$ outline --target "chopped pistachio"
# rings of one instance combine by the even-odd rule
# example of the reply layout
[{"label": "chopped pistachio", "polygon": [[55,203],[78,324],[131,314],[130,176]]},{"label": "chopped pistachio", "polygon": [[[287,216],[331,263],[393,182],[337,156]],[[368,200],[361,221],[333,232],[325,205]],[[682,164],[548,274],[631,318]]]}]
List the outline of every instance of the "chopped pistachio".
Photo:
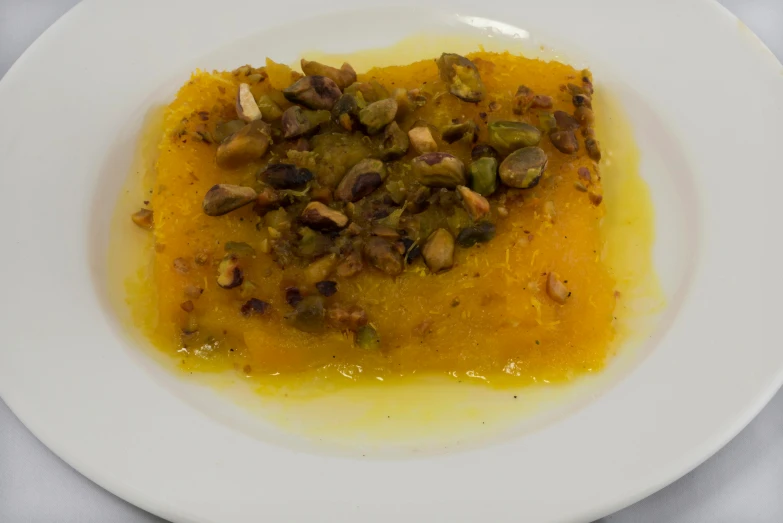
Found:
[{"label": "chopped pistachio", "polygon": [[237,255],[229,252],[223,259],[218,266],[218,273],[217,282],[219,286],[225,289],[229,289],[240,286],[245,278]]},{"label": "chopped pistachio", "polygon": [[371,350],[379,350],[381,342],[380,338],[376,330],[369,324],[359,327],[356,333],[356,345],[362,349]]},{"label": "chopped pistachio", "polygon": [[206,194],[203,201],[202,206],[204,213],[210,216],[220,216],[228,213],[252,202],[257,198],[257,194],[254,188],[228,184],[216,184]]},{"label": "chopped pistachio", "polygon": [[241,314],[246,317],[257,315],[263,315],[272,307],[269,303],[256,298],[251,298],[243,304],[240,310]]},{"label": "chopped pistachio", "polygon": [[463,186],[458,186],[457,191],[461,198],[463,205],[472,219],[477,220],[487,215],[491,209],[488,201],[485,197],[478,193],[473,191],[467,187]]},{"label": "chopped pistachio", "polygon": [[262,118],[262,114],[247,83],[242,83],[239,85],[236,102],[236,111],[239,118],[249,123]]},{"label": "chopped pistachio", "polygon": [[304,279],[307,284],[314,285],[320,281],[327,280],[334,270],[337,263],[337,256],[334,254],[328,254],[314,261],[307,266],[304,271]]},{"label": "chopped pistachio", "polygon": [[275,163],[267,166],[266,169],[258,174],[260,180],[272,187],[279,190],[289,190],[302,189],[309,182],[313,179],[313,174],[308,169],[297,167],[296,165],[284,163]]},{"label": "chopped pistachio", "polygon": [[267,151],[271,143],[271,131],[270,126],[261,120],[255,120],[228,137],[219,145],[216,156],[216,161],[219,167],[231,169],[239,167],[252,161],[260,159]]},{"label": "chopped pistachio", "polygon": [[142,228],[149,229],[153,229],[153,211],[148,209],[141,209],[130,216],[133,222],[133,223]]},{"label": "chopped pistachio", "polygon": [[466,58],[457,54],[451,53],[444,53],[437,59],[437,65],[441,79],[448,84],[450,93],[463,100],[469,102],[479,102],[484,98],[486,91],[477,68],[473,62]]},{"label": "chopped pistachio", "polygon": [[335,230],[344,228],[348,223],[348,219],[346,215],[327,206],[320,202],[314,201],[307,204],[300,217],[302,223],[314,229],[321,230]]},{"label": "chopped pistachio", "polygon": [[258,98],[257,105],[262,117],[262,119],[268,122],[271,122],[281,118],[283,111],[279,104],[272,99],[267,93]]},{"label": "chopped pistachio", "polygon": [[296,306],[294,312],[287,316],[293,327],[304,332],[317,333],[323,331],[325,320],[325,311],[323,297],[312,295],[303,298]]},{"label": "chopped pistachio", "polygon": [[396,122],[393,121],[387,125],[384,131],[383,140],[380,149],[380,157],[385,161],[389,161],[400,158],[406,154],[410,145],[409,139],[407,134],[401,130]]},{"label": "chopped pistachio", "polygon": [[478,128],[475,122],[471,120],[463,120],[457,119],[451,123],[448,124],[441,129],[441,134],[443,141],[450,144],[466,137],[468,138],[468,141],[475,141],[478,135]]},{"label": "chopped pistachio", "polygon": [[293,84],[283,90],[284,97],[294,103],[298,103],[310,109],[317,110],[331,110],[334,105],[342,94],[340,89],[334,81],[327,77],[319,75],[306,76],[298,80]]},{"label": "chopped pistachio", "polygon": [[320,125],[330,120],[331,115],[329,111],[321,110],[313,111],[305,110],[298,106],[294,105],[284,111],[281,118],[281,124],[284,138],[289,139],[309,134],[316,131]]},{"label": "chopped pistachio", "polygon": [[463,163],[457,158],[450,154],[442,152],[432,152],[423,154],[413,159],[411,163],[411,168],[418,181],[424,185],[431,187],[436,187],[455,188],[459,185],[463,185],[467,182],[465,167]]},{"label": "chopped pistachio", "polygon": [[368,134],[376,134],[382,130],[385,126],[393,121],[398,110],[397,102],[391,98],[386,98],[370,104],[359,111],[359,121],[366,127]]},{"label": "chopped pistachio", "polygon": [[384,164],[380,160],[370,159],[364,159],[352,167],[339,183],[334,193],[335,200],[343,201],[356,202],[367,196],[379,187],[386,176],[386,170]]},{"label": "chopped pistachio", "polygon": [[420,126],[410,129],[408,132],[409,139],[411,144],[418,153],[421,154],[429,152],[433,152],[437,150],[437,144],[434,139],[430,130],[427,126]]},{"label": "chopped pistachio", "polygon": [[482,196],[489,196],[494,193],[497,187],[497,183],[498,163],[496,159],[492,157],[481,157],[471,162],[469,169],[471,184],[471,189]]},{"label": "chopped pistachio", "polygon": [[548,159],[545,152],[541,149],[537,147],[526,147],[517,150],[508,156],[501,164],[499,168],[499,174],[502,181],[506,186],[523,189],[527,189],[537,185],[546,167]]},{"label": "chopped pistachio", "polygon": [[307,60],[302,58],[300,63],[304,74],[310,76],[324,76],[332,80],[340,89],[344,89],[355,82],[357,77],[355,70],[347,63],[343,63],[340,69],[316,62]]},{"label": "chopped pistachio", "polygon": [[560,152],[567,154],[572,154],[578,151],[579,147],[578,141],[573,131],[558,130],[550,133],[549,136],[552,143]]},{"label": "chopped pistachio", "polygon": [[466,248],[471,247],[478,243],[484,243],[493,239],[496,231],[495,227],[491,222],[483,221],[467,227],[461,230],[457,236],[456,243],[460,246]]},{"label": "chopped pistachio", "polygon": [[357,306],[347,306],[340,304],[333,304],[326,311],[327,317],[330,323],[339,328],[348,330],[355,331],[368,323],[367,314],[363,309]]},{"label": "chopped pistachio", "polygon": [[432,272],[437,273],[449,270],[453,265],[454,246],[455,244],[454,238],[448,230],[440,228],[434,231],[428,238],[422,250],[422,255],[426,264]]},{"label": "chopped pistachio", "polygon": [[370,264],[385,273],[394,276],[401,274],[403,270],[403,263],[402,254],[394,248],[393,244],[386,240],[376,236],[372,236],[364,245],[364,254]]}]

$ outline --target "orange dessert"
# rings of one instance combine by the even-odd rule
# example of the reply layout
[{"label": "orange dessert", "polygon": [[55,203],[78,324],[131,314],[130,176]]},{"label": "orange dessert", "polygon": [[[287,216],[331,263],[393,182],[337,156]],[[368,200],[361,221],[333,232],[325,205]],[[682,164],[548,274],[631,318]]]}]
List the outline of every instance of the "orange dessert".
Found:
[{"label": "orange dessert", "polygon": [[155,243],[154,283],[158,310],[152,336],[158,348],[179,358],[186,369],[236,369],[250,376],[372,379],[428,374],[510,379],[517,385],[539,380],[561,380],[603,367],[614,335],[615,281],[602,256],[604,240],[599,227],[605,211],[598,162],[601,152],[593,130],[592,75],[560,63],[528,59],[506,53],[476,52],[465,57],[451,54],[402,66],[376,68],[357,75],[347,63],[340,68],[302,60],[303,75],[268,59],[265,68],[242,67],[232,72],[194,73],[167,109],[150,209],[133,216],[138,225],[151,227]]}]

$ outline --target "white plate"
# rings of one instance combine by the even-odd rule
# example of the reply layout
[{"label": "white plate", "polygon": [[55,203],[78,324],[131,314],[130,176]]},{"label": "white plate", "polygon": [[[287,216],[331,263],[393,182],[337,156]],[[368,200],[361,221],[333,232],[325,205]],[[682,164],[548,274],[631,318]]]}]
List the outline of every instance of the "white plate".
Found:
[{"label": "white plate", "polygon": [[[0,84],[0,166],[3,293],[0,302],[4,338],[0,354],[0,393],[9,406],[42,441],[75,468],[114,493],[150,511],[176,521],[340,520],[345,521],[576,521],[598,517],[641,498],[690,470],[736,434],[762,407],[783,381],[783,351],[776,333],[783,261],[776,228],[783,221],[779,147],[783,140],[783,68],[750,31],[717,5],[708,1],[671,2],[611,0],[432,2],[426,11],[410,0],[395,7],[372,8],[357,0],[271,2],[190,0],[145,2],[83,2],[46,32],[18,61]],[[600,84],[617,96],[630,117],[642,154],[642,173],[651,186],[658,214],[656,259],[669,299],[669,319],[660,323],[647,348],[603,391],[563,418],[471,449],[405,459],[383,459],[330,453],[268,440],[237,418],[215,416],[221,405],[189,397],[198,394],[152,366],[122,338],[106,305],[105,264],[109,216],[132,159],[135,141],[148,107],[168,100],[192,68],[228,68],[272,56],[286,61],[307,50],[345,51],[386,45],[423,30],[438,34],[477,33],[560,49],[571,62],[590,64]]]}]

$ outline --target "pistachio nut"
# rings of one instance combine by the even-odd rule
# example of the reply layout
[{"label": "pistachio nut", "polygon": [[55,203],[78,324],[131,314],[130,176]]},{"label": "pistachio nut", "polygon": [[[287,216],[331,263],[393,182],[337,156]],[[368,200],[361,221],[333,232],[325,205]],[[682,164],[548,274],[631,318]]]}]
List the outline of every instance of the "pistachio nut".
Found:
[{"label": "pistachio nut", "polygon": [[484,243],[488,242],[494,238],[496,230],[494,224],[487,221],[482,221],[462,229],[457,236],[456,242],[460,247],[468,248],[473,246],[478,243]]},{"label": "pistachio nut", "polygon": [[300,189],[313,179],[313,174],[308,169],[300,168],[292,164],[277,163],[269,165],[262,171],[258,175],[258,179],[276,189]]},{"label": "pistachio nut", "polygon": [[228,213],[252,202],[256,200],[257,194],[254,188],[228,184],[216,184],[206,194],[202,203],[202,207],[205,214],[209,216],[220,216]]},{"label": "pistachio nut", "polygon": [[409,129],[408,134],[409,140],[415,151],[421,154],[429,152],[433,152],[437,150],[437,144],[434,139],[430,130],[427,126],[420,126]]},{"label": "pistachio nut", "polygon": [[364,159],[352,167],[339,183],[334,193],[335,200],[344,201],[355,202],[367,196],[379,187],[386,176],[386,170],[382,161],[374,159]]},{"label": "pistachio nut", "polygon": [[541,148],[535,147],[527,147],[516,150],[504,159],[499,168],[499,175],[503,183],[510,187],[525,189],[535,186],[539,181],[546,167],[548,160],[546,154]]},{"label": "pistachio nut", "polygon": [[432,272],[437,273],[449,270],[453,265],[455,242],[454,238],[448,230],[441,228],[434,231],[427,239],[422,251],[422,255],[427,266]]},{"label": "pistachio nut", "polygon": [[448,84],[450,93],[464,101],[471,102],[479,102],[484,98],[486,91],[477,68],[473,62],[466,58],[460,55],[452,53],[444,53],[437,59],[437,64],[440,76],[443,81]]},{"label": "pistachio nut", "polygon": [[501,154],[506,155],[520,148],[534,146],[540,142],[541,136],[541,131],[537,128],[529,124],[523,122],[507,121],[496,121],[489,124],[487,128],[489,135],[489,144]]},{"label": "pistachio nut", "polygon": [[472,190],[483,196],[489,196],[494,193],[497,188],[497,183],[498,163],[496,159],[492,157],[481,157],[471,162],[469,169],[470,177],[470,186]]},{"label": "pistachio nut", "polygon": [[344,89],[352,84],[356,82],[357,76],[355,70],[347,63],[343,63],[340,69],[316,62],[307,60],[303,58],[301,60],[301,68],[305,75],[312,76],[323,76],[332,80],[340,89]]},{"label": "pistachio nut", "polygon": [[552,143],[559,151],[568,154],[572,154],[578,151],[579,147],[579,144],[573,131],[556,130],[550,133],[549,136]]},{"label": "pistachio nut", "polygon": [[423,154],[413,159],[411,163],[411,167],[412,171],[421,184],[430,187],[441,187],[453,189],[460,185],[465,185],[466,181],[466,172],[465,167],[461,160],[450,154],[442,152],[432,152]]},{"label": "pistachio nut", "polygon": [[448,124],[441,129],[441,135],[444,142],[451,144],[465,137],[471,142],[476,140],[478,136],[478,127],[474,121],[468,120],[455,119],[452,123]]},{"label": "pistachio nut", "polygon": [[407,134],[401,130],[396,122],[393,121],[387,125],[384,131],[383,138],[380,149],[380,157],[385,161],[393,160],[404,156],[407,152],[410,146],[410,142]]},{"label": "pistachio nut", "polygon": [[269,125],[261,120],[255,120],[228,137],[219,145],[216,155],[216,162],[219,167],[231,169],[239,167],[252,161],[260,159],[267,151],[271,143],[271,131]]},{"label": "pistachio nut", "polygon": [[330,110],[342,94],[341,90],[333,80],[325,76],[317,75],[302,77],[282,92],[289,102],[301,104],[310,109],[317,110]]},{"label": "pistachio nut", "polygon": [[284,138],[289,139],[309,134],[316,131],[320,125],[330,119],[330,112],[324,110],[312,111],[303,109],[295,105],[290,107],[283,112],[281,122]]},{"label": "pistachio nut", "polygon": [[398,107],[397,102],[391,98],[387,98],[370,104],[359,111],[359,121],[366,127],[368,134],[375,134],[381,131],[385,126],[393,121],[396,115]]},{"label": "pistachio nut", "polygon": [[347,216],[340,212],[332,209],[320,202],[315,201],[308,203],[302,212],[300,222],[315,230],[336,230],[344,228],[348,222]]}]

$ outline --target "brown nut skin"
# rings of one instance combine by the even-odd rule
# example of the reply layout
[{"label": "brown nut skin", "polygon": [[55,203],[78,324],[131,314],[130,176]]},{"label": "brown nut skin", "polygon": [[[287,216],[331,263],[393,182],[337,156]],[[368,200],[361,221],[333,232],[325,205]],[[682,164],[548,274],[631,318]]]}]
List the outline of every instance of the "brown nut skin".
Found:
[{"label": "brown nut skin", "polygon": [[276,189],[299,189],[303,187],[314,178],[313,174],[307,169],[297,167],[296,165],[283,163],[275,163],[267,166],[265,170],[258,174],[259,179],[265,183]]},{"label": "brown nut skin", "polygon": [[153,229],[153,211],[148,209],[141,209],[131,215],[133,223],[142,228],[149,229]]},{"label": "brown nut skin", "polygon": [[357,79],[357,75],[354,69],[347,63],[343,63],[340,69],[316,62],[307,60],[302,58],[300,63],[303,73],[308,76],[324,76],[330,79],[342,90],[354,83]]},{"label": "brown nut skin", "polygon": [[485,243],[490,241],[494,238],[496,231],[495,225],[487,221],[480,221],[480,222],[462,229],[457,236],[456,241],[457,245],[466,248],[472,247],[478,243]]},{"label": "brown nut skin", "polygon": [[255,201],[258,195],[253,188],[228,184],[216,184],[206,194],[202,203],[202,207],[205,214],[209,216],[220,216],[228,213],[252,202]]},{"label": "brown nut skin", "polygon": [[477,68],[473,62],[466,58],[460,55],[452,53],[444,53],[437,59],[437,64],[440,76],[443,81],[448,84],[450,93],[464,101],[474,103],[479,102],[484,98],[486,91]]},{"label": "brown nut skin", "polygon": [[300,107],[295,105],[290,107],[284,111],[281,117],[281,124],[284,138],[289,139],[298,137],[310,134],[316,131],[322,123],[329,121],[331,114],[327,111],[314,111],[304,110]]},{"label": "brown nut skin", "polygon": [[563,111],[554,111],[553,115],[557,125],[557,129],[563,131],[573,131],[577,130],[580,126],[578,122],[572,116],[567,113]]},{"label": "brown nut skin", "polygon": [[460,185],[465,185],[467,182],[466,170],[464,165],[461,160],[450,154],[442,152],[432,152],[423,154],[413,159],[411,163],[411,169],[421,184],[430,187],[440,187],[453,189]]},{"label": "brown nut skin", "polygon": [[473,120],[464,120],[456,119],[452,123],[448,124],[441,129],[441,136],[444,142],[451,144],[465,137],[468,137],[472,143],[478,138],[478,126]]},{"label": "brown nut skin", "polygon": [[271,309],[271,305],[269,303],[256,298],[252,298],[245,302],[242,306],[240,310],[241,314],[245,317],[250,317],[256,315],[263,315]]},{"label": "brown nut skin", "polygon": [[219,145],[216,155],[216,162],[219,167],[229,169],[237,168],[250,162],[262,158],[267,151],[271,143],[271,129],[269,125],[261,120],[255,120],[228,137]]},{"label": "brown nut skin", "polygon": [[218,273],[217,282],[219,286],[225,289],[229,289],[237,287],[243,283],[244,279],[243,271],[239,264],[239,259],[237,255],[231,253],[226,255],[220,263],[218,269]]},{"label": "brown nut skin", "polygon": [[282,200],[281,196],[276,190],[268,186],[264,186],[259,191],[253,208],[254,212],[260,216],[262,216],[269,211],[279,208],[281,206]]},{"label": "brown nut skin", "polygon": [[484,157],[488,157],[498,159],[499,156],[497,151],[491,146],[487,144],[477,144],[472,148],[471,153],[471,159],[474,161]]},{"label": "brown nut skin", "polygon": [[547,109],[553,107],[553,100],[550,96],[544,95],[535,95],[531,103],[531,107],[536,108]]},{"label": "brown nut skin", "polygon": [[343,278],[349,278],[359,273],[363,268],[362,253],[356,250],[351,250],[336,267],[335,272],[338,277]]},{"label": "brown nut skin", "polygon": [[531,188],[537,185],[546,167],[548,160],[545,152],[541,149],[537,147],[526,147],[517,150],[510,154],[501,164],[499,168],[499,175],[503,183],[510,187],[525,189]]},{"label": "brown nut skin", "polygon": [[410,142],[407,134],[401,130],[396,122],[393,121],[387,125],[384,131],[383,138],[379,152],[382,160],[387,161],[398,159],[406,154],[410,146]]},{"label": "brown nut skin", "polygon": [[364,102],[355,95],[351,93],[344,93],[336,102],[331,111],[331,116],[333,121],[350,132],[357,124],[359,120],[359,113]]},{"label": "brown nut skin", "polygon": [[603,193],[600,188],[594,186],[589,188],[588,193],[589,198],[592,203],[597,206],[600,205],[603,200]]},{"label": "brown nut skin", "polygon": [[327,318],[331,324],[338,328],[354,331],[367,324],[368,320],[366,312],[361,308],[357,306],[348,306],[340,304],[332,304],[326,311]]},{"label": "brown nut skin", "polygon": [[348,223],[348,218],[342,213],[332,209],[320,202],[312,201],[305,207],[300,216],[300,221],[304,224],[316,230],[338,230],[344,228]]},{"label": "brown nut skin", "polygon": [[337,282],[332,280],[323,280],[315,283],[315,287],[318,292],[325,297],[330,297],[336,293],[338,289],[337,286]]},{"label": "brown nut skin", "polygon": [[302,77],[283,91],[285,98],[293,103],[298,103],[310,109],[319,110],[331,110],[334,105],[342,94],[341,90],[333,80],[327,77],[319,75]]},{"label": "brown nut skin", "polygon": [[583,127],[588,127],[593,125],[595,120],[594,114],[590,107],[581,106],[583,107],[577,107],[574,112],[574,119]]},{"label": "brown nut skin", "polygon": [[342,179],[338,185],[334,193],[335,199],[339,201],[355,202],[367,196],[379,187],[386,176],[386,170],[384,164],[380,160],[370,159],[365,159],[356,164]]},{"label": "brown nut skin", "polygon": [[602,158],[600,147],[598,141],[593,138],[585,138],[585,147],[590,158],[597,162]]},{"label": "brown nut skin", "polygon": [[455,244],[454,238],[448,230],[440,228],[434,231],[428,238],[422,250],[422,255],[427,266],[434,273],[444,272],[452,268]]},{"label": "brown nut skin", "polygon": [[581,93],[579,94],[575,94],[572,99],[572,102],[575,107],[583,107],[592,108],[592,104],[590,96],[586,94]]},{"label": "brown nut skin", "polygon": [[558,130],[551,132],[549,136],[552,143],[559,151],[565,154],[572,154],[578,151],[579,147],[578,141],[574,132],[570,131]]},{"label": "brown nut skin", "polygon": [[524,85],[520,85],[512,100],[513,106],[512,110],[514,114],[521,115],[525,113],[529,109],[532,104],[535,94],[531,89]]},{"label": "brown nut skin", "polygon": [[393,244],[386,240],[377,236],[373,236],[368,239],[364,246],[363,252],[365,257],[372,266],[387,274],[394,276],[401,274],[404,267],[402,254],[397,250]]}]

